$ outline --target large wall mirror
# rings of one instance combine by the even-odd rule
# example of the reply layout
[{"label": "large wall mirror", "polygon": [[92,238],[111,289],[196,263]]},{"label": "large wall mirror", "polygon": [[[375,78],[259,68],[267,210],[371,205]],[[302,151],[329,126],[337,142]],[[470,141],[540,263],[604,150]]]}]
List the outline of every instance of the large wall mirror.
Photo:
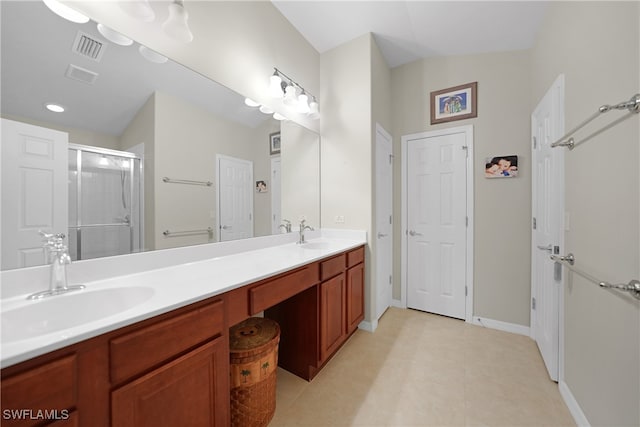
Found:
[{"label": "large wall mirror", "polygon": [[[315,227],[320,227],[319,186],[320,140],[317,134],[289,120],[280,122],[244,104],[244,97],[169,59],[160,56],[135,42],[125,47],[109,40],[93,21],[79,25],[60,18],[39,1],[1,1],[1,6],[2,225],[2,270],[40,265],[45,262],[39,230],[65,234],[73,259],[78,260],[281,233],[284,218],[296,224],[302,218]],[[65,108],[64,112],[51,112],[44,105],[52,102]]]}]

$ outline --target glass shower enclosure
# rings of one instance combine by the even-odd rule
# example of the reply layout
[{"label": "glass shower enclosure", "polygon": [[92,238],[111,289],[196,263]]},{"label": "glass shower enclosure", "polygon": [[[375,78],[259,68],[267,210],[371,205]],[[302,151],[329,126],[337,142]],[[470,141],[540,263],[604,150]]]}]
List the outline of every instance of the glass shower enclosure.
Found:
[{"label": "glass shower enclosure", "polygon": [[72,261],[133,253],[142,250],[144,238],[143,217],[143,163],[141,157],[133,153],[89,146],[69,144],[69,249]]}]

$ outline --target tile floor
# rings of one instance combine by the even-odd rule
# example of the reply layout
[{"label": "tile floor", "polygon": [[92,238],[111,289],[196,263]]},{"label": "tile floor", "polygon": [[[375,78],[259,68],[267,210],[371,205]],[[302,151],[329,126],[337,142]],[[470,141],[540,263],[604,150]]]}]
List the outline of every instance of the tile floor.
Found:
[{"label": "tile floor", "polygon": [[453,319],[412,310],[390,308],[383,316],[375,333],[358,330],[310,384],[280,368],[278,373],[277,396],[277,411],[269,427],[290,426],[576,426],[559,393],[557,385],[549,379],[535,343],[528,337],[484,328]]}]

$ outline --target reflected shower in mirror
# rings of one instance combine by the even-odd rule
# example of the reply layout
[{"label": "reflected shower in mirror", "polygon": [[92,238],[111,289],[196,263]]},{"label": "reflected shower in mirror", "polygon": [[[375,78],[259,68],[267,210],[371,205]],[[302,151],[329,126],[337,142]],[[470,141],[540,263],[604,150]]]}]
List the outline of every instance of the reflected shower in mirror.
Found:
[{"label": "reflected shower in mirror", "polygon": [[[283,218],[296,224],[302,218],[319,228],[319,136],[291,121],[280,122],[245,105],[242,96],[171,60],[163,62],[136,43],[122,47],[103,38],[93,21],[83,24],[70,23],[54,14],[41,2],[1,1],[1,21],[2,211],[2,270],[39,265],[45,261],[38,230],[66,234],[75,260],[279,233]],[[270,136],[280,134],[280,153],[274,153]],[[44,106],[50,102],[62,106],[65,112],[55,113]]]}]

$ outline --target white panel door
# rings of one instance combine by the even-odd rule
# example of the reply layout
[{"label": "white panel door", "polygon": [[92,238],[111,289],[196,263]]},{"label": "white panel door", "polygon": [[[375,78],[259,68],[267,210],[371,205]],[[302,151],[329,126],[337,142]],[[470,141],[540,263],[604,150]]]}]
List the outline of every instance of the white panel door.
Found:
[{"label": "white panel door", "polygon": [[277,234],[281,232],[280,225],[282,222],[281,214],[282,210],[281,197],[282,186],[281,181],[281,157],[271,157],[271,214],[272,212],[271,221],[271,230],[272,234]]},{"label": "white panel door", "polygon": [[41,230],[50,233],[67,233],[68,213],[68,134],[66,133],[10,120],[2,119],[2,187],[2,270],[46,264],[42,247],[42,238],[37,231]]},{"label": "white panel door", "polygon": [[221,155],[217,155],[218,173],[218,217],[220,236],[220,241],[225,241],[253,237],[253,193],[254,189],[253,176],[253,165],[251,161]]},{"label": "white panel door", "polygon": [[466,133],[460,132],[438,134],[433,136],[407,141],[407,159],[407,303],[408,307],[461,319],[465,319],[466,301],[465,291],[466,279],[466,197]]},{"label": "white panel door", "polygon": [[376,276],[375,280],[377,292],[376,299],[376,319],[379,319],[391,304],[392,296],[393,239],[392,228],[393,196],[392,192],[393,178],[393,167],[392,144],[391,136],[378,125],[376,135],[376,223],[375,240]]},{"label": "white panel door", "polygon": [[532,233],[532,334],[537,343],[551,379],[557,381],[559,364],[559,303],[562,286],[562,273],[561,266],[550,259],[551,253],[562,253],[562,219],[564,208],[563,194],[564,156],[563,148],[550,148],[551,144],[562,135],[563,112],[561,108],[564,94],[564,81],[561,75],[536,108],[532,116],[532,137],[533,141],[532,156],[533,169],[532,186],[532,206],[534,222]]}]

